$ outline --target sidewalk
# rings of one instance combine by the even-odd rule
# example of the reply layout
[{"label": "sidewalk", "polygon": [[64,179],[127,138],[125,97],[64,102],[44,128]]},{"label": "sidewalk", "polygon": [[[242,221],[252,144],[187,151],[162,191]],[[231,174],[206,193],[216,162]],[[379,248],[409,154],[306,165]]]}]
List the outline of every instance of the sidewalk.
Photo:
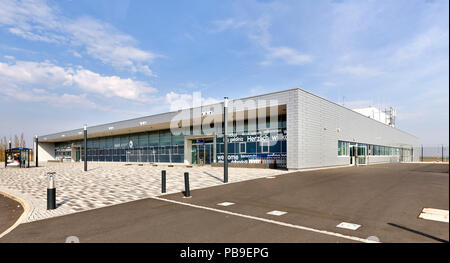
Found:
[{"label": "sidewalk", "polygon": [[[167,170],[167,194],[180,192],[184,190],[184,172],[189,172],[191,189],[204,188],[223,184],[223,168],[209,166],[188,168],[184,166],[176,166],[172,167],[162,166],[153,167],[149,163],[139,167],[137,163],[128,166],[123,163],[89,163],[87,172],[83,172],[83,163],[44,163],[41,167],[21,168],[0,168],[0,190],[17,196],[27,201],[31,208],[25,217],[24,222],[29,222],[112,205],[123,203],[155,196],[161,195],[161,170]],[[289,172],[287,171],[267,169],[229,168],[229,183],[255,179]],[[56,171],[57,210],[46,210],[47,172]]]}]

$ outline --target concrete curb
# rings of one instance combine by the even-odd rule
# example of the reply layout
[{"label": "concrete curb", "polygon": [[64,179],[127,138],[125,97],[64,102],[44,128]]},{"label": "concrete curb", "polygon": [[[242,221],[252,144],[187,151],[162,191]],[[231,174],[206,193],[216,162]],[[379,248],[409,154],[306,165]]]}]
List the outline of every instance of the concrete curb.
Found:
[{"label": "concrete curb", "polygon": [[0,194],[1,194],[7,197],[20,203],[24,210],[23,212],[16,222],[10,227],[2,233],[0,233],[0,239],[9,233],[24,221],[27,215],[30,210],[30,206],[27,201],[19,197],[9,193],[2,190],[0,190]]},{"label": "concrete curb", "polygon": [[432,162],[422,162],[418,161],[420,162],[401,162],[404,163],[421,164],[444,164],[449,165],[449,162],[434,161]]}]

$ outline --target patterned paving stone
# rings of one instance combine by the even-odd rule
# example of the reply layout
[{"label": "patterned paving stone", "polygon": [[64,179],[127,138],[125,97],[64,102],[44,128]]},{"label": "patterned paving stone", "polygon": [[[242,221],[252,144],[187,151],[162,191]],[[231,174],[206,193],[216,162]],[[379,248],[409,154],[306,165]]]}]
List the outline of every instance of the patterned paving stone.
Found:
[{"label": "patterned paving stone", "polygon": [[[24,221],[29,222],[57,216],[113,205],[160,195],[161,185],[161,170],[167,170],[167,194],[184,191],[184,172],[188,171],[190,175],[190,186],[192,190],[214,186],[222,184],[223,168],[206,166],[187,168],[182,165],[171,167],[162,165],[154,166],[147,164],[140,166],[136,164],[128,165],[121,163],[90,163],[88,172],[83,172],[83,163],[43,163],[42,166],[25,169],[0,167],[0,190],[19,196],[28,201],[31,207]],[[282,170],[237,168],[229,168],[229,183],[267,177],[288,172]],[[56,172],[57,210],[46,210],[46,200],[47,178],[46,174],[51,171]]]}]

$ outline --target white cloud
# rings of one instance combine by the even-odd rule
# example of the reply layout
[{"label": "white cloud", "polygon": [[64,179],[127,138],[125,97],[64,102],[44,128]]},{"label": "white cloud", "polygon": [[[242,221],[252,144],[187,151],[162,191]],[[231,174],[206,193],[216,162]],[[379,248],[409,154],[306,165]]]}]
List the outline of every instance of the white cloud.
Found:
[{"label": "white cloud", "polygon": [[220,101],[214,98],[208,97],[209,98],[204,98],[202,97],[200,92],[195,92],[192,94],[185,94],[173,92],[170,92],[166,94],[166,101],[170,106],[170,111],[176,111],[181,109],[185,109],[198,106],[214,104],[220,102]]},{"label": "white cloud", "polygon": [[147,101],[149,93],[153,93],[157,91],[144,82],[121,78],[117,76],[104,76],[81,67],[74,69],[70,67],[65,68],[55,65],[48,61],[42,62],[17,61],[10,64],[0,62],[0,81],[11,88],[31,87],[40,86],[56,90],[62,87],[75,87],[90,93],[99,94],[106,97],[118,97],[131,100],[140,101]]},{"label": "white cloud", "polygon": [[[151,52],[140,49],[136,47],[137,41],[132,37],[119,31],[111,25],[89,17],[83,17],[73,20],[61,15],[57,8],[51,7],[44,0],[27,0],[23,1],[9,0],[4,0],[0,9],[0,26],[4,26],[11,33],[29,40],[63,44],[81,48],[81,50],[90,56],[105,63],[121,69],[126,68],[134,72],[140,72],[149,76],[154,76],[148,65],[157,55]],[[72,52],[75,56],[79,57],[79,53],[75,51],[77,53]]]},{"label": "white cloud", "polygon": [[41,62],[19,61],[14,61],[9,64],[0,62],[0,80],[7,85],[15,85],[44,84],[50,87],[66,86],[71,84],[72,78],[71,74],[72,70],[53,65],[53,64],[47,61]]},{"label": "white cloud", "polygon": [[146,83],[138,81],[133,80],[128,78],[124,79],[117,76],[103,76],[97,73],[88,70],[82,69],[78,69],[72,76],[73,83],[82,89],[89,92],[98,93],[103,95],[107,97],[111,97],[115,96],[127,99],[141,101],[145,101],[146,97],[146,94],[151,93],[157,91],[153,88],[149,87]]},{"label": "white cloud", "polygon": [[221,32],[227,30],[233,30],[242,28],[246,28],[248,31],[247,37],[257,45],[264,49],[265,53],[264,54],[265,59],[259,63],[261,65],[272,65],[276,60],[291,65],[302,65],[313,61],[313,56],[306,54],[304,54],[293,48],[285,46],[274,46],[271,42],[271,35],[269,31],[270,23],[269,19],[266,15],[254,21],[239,21],[231,18],[223,20],[214,21],[216,28],[213,32]]},{"label": "white cloud", "polygon": [[242,27],[248,25],[248,22],[246,21],[236,21],[235,19],[230,18],[223,20],[219,20],[213,21],[214,26],[215,24],[215,29],[211,32],[220,32],[231,29],[237,29]]},{"label": "white cloud", "polygon": [[358,65],[356,66],[347,66],[339,67],[335,70],[339,73],[347,74],[360,77],[374,77],[383,74],[383,72],[373,68],[366,67],[362,65]]},{"label": "white cloud", "polygon": [[2,91],[6,98],[11,98],[16,101],[25,102],[42,102],[49,105],[60,108],[77,108],[82,107],[86,109],[104,109],[104,108],[91,101],[87,98],[87,94],[76,95],[72,94],[63,93],[62,95],[55,93],[50,93],[45,90],[41,89],[33,89],[29,90],[23,89],[19,87],[5,87]]},{"label": "white cloud", "polygon": [[82,58],[82,56],[79,52],[75,51],[72,52],[73,56],[80,58]]},{"label": "white cloud", "polygon": [[288,47],[284,47],[282,46],[280,47],[268,47],[267,50],[268,52],[266,56],[266,60],[262,62],[263,65],[267,65],[269,64],[274,60],[279,60],[283,61],[288,64],[295,65],[301,65],[312,61],[312,57],[309,55],[302,54],[296,50]]},{"label": "white cloud", "polygon": [[420,57],[430,51],[432,52],[438,50],[440,48],[448,50],[449,36],[448,30],[444,30],[440,28],[436,27],[432,27],[421,33],[417,35],[413,38],[407,41],[405,45],[398,48],[394,53],[390,60],[396,63],[404,63],[405,61]]},{"label": "white cloud", "polygon": [[71,34],[71,44],[83,46],[89,55],[107,64],[110,64],[116,67],[128,67],[135,71],[143,72],[148,75],[152,76],[152,73],[147,66],[140,63],[150,62],[157,56],[150,52],[139,49],[134,46],[136,41],[130,36],[117,31],[115,28],[110,25],[88,17],[83,17],[67,25],[66,28],[67,32]]},{"label": "white cloud", "polygon": [[333,87],[337,85],[336,83],[332,82],[328,82],[330,81],[326,82],[323,82],[322,85],[329,87]]}]

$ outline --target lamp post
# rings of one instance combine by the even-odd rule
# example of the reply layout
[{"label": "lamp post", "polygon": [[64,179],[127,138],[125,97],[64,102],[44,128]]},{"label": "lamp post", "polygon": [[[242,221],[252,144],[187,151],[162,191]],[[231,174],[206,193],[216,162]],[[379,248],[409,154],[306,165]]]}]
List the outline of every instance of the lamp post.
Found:
[{"label": "lamp post", "polygon": [[38,137],[39,136],[35,135],[35,146],[36,144],[35,151],[35,166],[38,167]]},{"label": "lamp post", "polygon": [[9,141],[9,148],[10,152],[12,148],[11,146],[11,142],[12,143],[10,139]]},{"label": "lamp post", "polygon": [[223,136],[224,144],[224,183],[227,183],[228,181],[228,149],[227,130],[228,126],[227,122],[228,116],[228,97],[224,97],[224,138]]},{"label": "lamp post", "polygon": [[84,171],[87,171],[87,126],[85,123],[84,128]]}]

